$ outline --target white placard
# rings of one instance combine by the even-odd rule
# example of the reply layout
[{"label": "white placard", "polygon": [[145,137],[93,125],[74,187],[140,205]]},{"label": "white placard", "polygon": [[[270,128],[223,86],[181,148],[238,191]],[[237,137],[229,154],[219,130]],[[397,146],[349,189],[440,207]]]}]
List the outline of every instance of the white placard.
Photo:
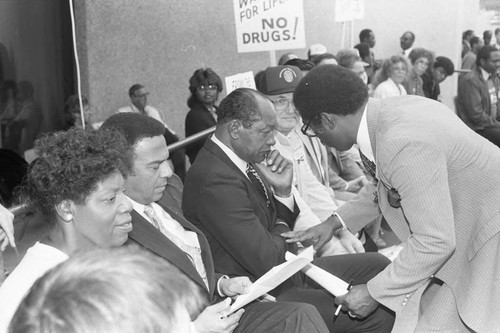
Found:
[{"label": "white placard", "polygon": [[335,21],[338,22],[351,21],[355,19],[364,19],[365,7],[365,0],[336,0],[335,7]]},{"label": "white placard", "polygon": [[239,53],[265,51],[289,49],[305,48],[305,36],[303,6],[303,0],[233,0],[237,41],[237,49]]},{"label": "white placard", "polygon": [[247,88],[256,89],[256,87],[253,73],[254,72],[250,71],[248,72],[235,74],[235,75],[225,77],[225,81],[226,93],[228,95],[233,91],[239,88]]}]

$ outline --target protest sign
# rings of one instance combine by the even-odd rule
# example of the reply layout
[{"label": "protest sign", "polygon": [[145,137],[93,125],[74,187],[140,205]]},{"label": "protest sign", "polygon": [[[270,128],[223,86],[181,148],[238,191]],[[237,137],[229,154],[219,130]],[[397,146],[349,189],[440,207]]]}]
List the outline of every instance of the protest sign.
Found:
[{"label": "protest sign", "polygon": [[303,0],[233,0],[237,41],[237,47],[239,53],[301,48],[305,48],[305,38],[304,25],[303,4]]},{"label": "protest sign", "polygon": [[253,73],[252,71],[248,71],[250,72],[240,73],[231,76],[227,76],[225,79],[226,94],[228,95],[229,94],[236,89],[241,88],[247,88],[256,89]]},{"label": "protest sign", "polygon": [[340,22],[351,21],[355,19],[364,19],[365,5],[364,0],[336,0],[335,7],[335,21]]}]

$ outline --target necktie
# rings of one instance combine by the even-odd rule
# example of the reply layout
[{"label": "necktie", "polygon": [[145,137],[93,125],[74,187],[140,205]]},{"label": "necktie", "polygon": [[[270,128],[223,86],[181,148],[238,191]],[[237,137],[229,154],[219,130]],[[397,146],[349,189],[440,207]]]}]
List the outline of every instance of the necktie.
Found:
[{"label": "necktie", "polygon": [[376,166],[374,162],[369,159],[359,150],[359,155],[360,153],[361,160],[364,166],[367,171],[375,181],[377,180],[376,175]]},{"label": "necktie", "polygon": [[270,205],[270,201],[266,187],[261,178],[254,168],[251,164],[247,164],[247,167],[246,172],[249,178],[254,185],[257,189],[266,199],[266,206],[269,207]]},{"label": "necktie", "polygon": [[[166,236],[178,247],[186,254],[194,266],[204,282],[208,290],[209,289],[208,280],[205,267],[202,259],[201,252],[201,248],[187,244],[181,239],[172,233],[166,228],[157,215],[152,206],[149,204],[144,207],[144,214],[151,220],[152,224]],[[174,222],[178,223],[177,221]]]}]

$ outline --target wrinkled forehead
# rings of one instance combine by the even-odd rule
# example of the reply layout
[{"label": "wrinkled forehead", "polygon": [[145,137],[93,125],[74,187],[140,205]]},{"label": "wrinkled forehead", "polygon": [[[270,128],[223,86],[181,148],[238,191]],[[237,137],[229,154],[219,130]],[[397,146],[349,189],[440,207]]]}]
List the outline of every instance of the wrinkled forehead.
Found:
[{"label": "wrinkled forehead", "polygon": [[262,129],[275,126],[276,122],[276,112],[273,103],[268,99],[262,96],[256,96],[256,106],[261,116],[261,120],[254,124],[259,128]]},{"label": "wrinkled forehead", "polygon": [[289,93],[283,93],[275,95],[265,95],[272,101],[276,101],[281,99],[285,99],[292,100],[293,98],[293,93],[291,92]]}]

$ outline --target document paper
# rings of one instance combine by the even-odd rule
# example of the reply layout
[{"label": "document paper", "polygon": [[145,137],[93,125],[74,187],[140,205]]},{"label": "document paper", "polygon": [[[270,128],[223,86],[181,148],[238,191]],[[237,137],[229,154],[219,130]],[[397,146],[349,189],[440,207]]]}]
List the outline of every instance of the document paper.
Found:
[{"label": "document paper", "polygon": [[312,246],[303,251],[297,256],[296,256],[287,251],[286,255],[287,257],[289,253],[292,257],[285,262],[279,265],[274,267],[250,286],[246,294],[239,295],[231,306],[230,314],[261,296],[277,287],[283,282],[296,273],[313,260],[313,250]]},{"label": "document paper", "polygon": [[[340,296],[346,294],[348,291],[348,283],[321,268],[318,267],[310,263],[309,263],[302,268],[302,272],[306,274],[309,277],[335,296]],[[293,260],[296,256],[288,252],[286,254],[286,260]]]}]

